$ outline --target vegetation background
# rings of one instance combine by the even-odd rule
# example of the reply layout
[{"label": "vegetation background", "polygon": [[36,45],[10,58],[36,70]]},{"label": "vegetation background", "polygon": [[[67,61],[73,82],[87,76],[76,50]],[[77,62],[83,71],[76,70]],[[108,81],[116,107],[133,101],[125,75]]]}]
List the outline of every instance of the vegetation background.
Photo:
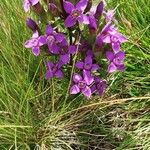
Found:
[{"label": "vegetation background", "polygon": [[129,42],[124,45],[123,49],[126,53],[126,71],[122,73],[116,73],[109,78],[109,85],[105,94],[102,98],[94,97],[89,101],[85,100],[82,96],[72,99],[66,99],[60,95],[67,87],[69,81],[60,82],[55,80],[48,82],[44,79],[44,73],[45,69],[43,65],[42,57],[36,58],[31,54],[30,50],[25,49],[23,45],[24,41],[30,37],[30,33],[25,24],[26,13],[22,10],[22,0],[1,0],[0,5],[0,85],[0,150],[76,150],[150,150],[150,6],[150,0],[108,0],[108,8],[115,8],[117,5],[116,15],[120,26],[119,30],[129,38]]}]

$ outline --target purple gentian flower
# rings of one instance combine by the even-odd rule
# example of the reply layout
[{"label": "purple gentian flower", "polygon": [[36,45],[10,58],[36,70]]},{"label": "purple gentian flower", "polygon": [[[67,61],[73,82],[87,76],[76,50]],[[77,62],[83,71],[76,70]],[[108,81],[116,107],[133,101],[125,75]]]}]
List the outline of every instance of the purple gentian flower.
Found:
[{"label": "purple gentian flower", "polygon": [[91,32],[91,34],[94,30],[94,33],[97,29],[97,22],[95,17],[93,13],[90,12],[88,15],[89,19],[89,25],[88,25]]},{"label": "purple gentian flower", "polygon": [[90,31],[96,31],[97,29],[97,22],[96,18],[97,20],[100,15],[101,17],[104,7],[104,3],[102,0],[98,5],[97,7],[93,6],[88,14],[89,20],[89,26],[88,24]]},{"label": "purple gentian flower", "polygon": [[93,71],[95,71],[99,69],[99,66],[96,64],[94,64],[92,63],[93,59],[92,61],[92,56],[91,55],[87,55],[84,61],[85,62],[79,61],[74,65],[79,69],[82,69],[90,72]]},{"label": "purple gentian flower", "polygon": [[75,54],[76,50],[77,50],[75,45],[68,45],[67,41],[65,40],[63,41],[62,42],[57,45],[59,45],[59,49],[58,53],[60,56],[60,61],[64,64],[65,64],[69,63],[70,59],[70,54]]},{"label": "purple gentian flower", "polygon": [[38,31],[37,31],[35,32],[34,32],[31,39],[26,41],[25,43],[25,47],[28,48],[32,48],[32,53],[36,56],[38,56],[40,53],[40,46],[44,45],[45,43],[45,37],[43,36],[39,36]]},{"label": "purple gentian flower", "polygon": [[98,45],[102,45],[102,43],[106,43],[111,44],[112,48],[113,49],[115,53],[119,52],[121,43],[123,43],[127,41],[126,37],[125,37],[120,33],[119,33],[113,25],[110,24],[112,23],[107,23],[103,29],[102,30],[100,34],[99,33],[96,39],[96,44]]},{"label": "purple gentian flower", "polygon": [[115,12],[115,10],[108,10],[108,12],[105,12],[105,18],[107,22],[111,22],[113,19]]},{"label": "purple gentian flower", "polygon": [[46,43],[48,44],[49,51],[54,54],[58,54],[59,48],[57,44],[57,43],[61,43],[65,38],[63,34],[61,33],[56,33],[52,27],[51,25],[47,25],[46,29],[45,42]]},{"label": "purple gentian flower", "polygon": [[28,12],[31,6],[37,5],[36,4],[40,1],[38,0],[24,0],[23,6],[26,13],[27,12]]},{"label": "purple gentian flower", "polygon": [[125,57],[125,53],[122,51],[117,52],[119,53],[114,54],[113,52],[109,51],[106,52],[106,57],[109,62],[108,68],[108,72],[111,73],[117,70],[123,71],[125,68],[124,63],[123,65],[123,61]]},{"label": "purple gentian flower", "polygon": [[54,3],[49,3],[48,5],[48,9],[51,13],[52,15],[57,16],[58,16],[59,12],[58,8],[57,7]]},{"label": "purple gentian flower", "polygon": [[74,6],[72,3],[65,0],[64,0],[63,5],[64,3],[64,8],[67,14],[69,14],[69,15],[66,19],[64,23],[65,27],[68,27],[66,28],[74,26],[77,21],[80,23],[87,24],[89,24],[89,20],[87,16],[84,14],[83,14],[85,9],[86,9],[88,2],[88,0],[81,0]]},{"label": "purple gentian flower", "polygon": [[82,94],[88,98],[90,98],[92,93],[90,87],[89,87],[92,83],[94,80],[94,79],[88,72],[84,71],[83,72],[83,78],[82,76],[78,74],[74,74],[73,77],[74,86],[73,84],[72,87],[70,89],[70,94],[77,94],[81,92],[82,92]]},{"label": "purple gentian flower", "polygon": [[53,77],[62,78],[63,76],[63,72],[61,70],[62,64],[60,62],[54,63],[49,61],[48,63],[47,61],[46,68],[47,66],[47,71],[45,75],[46,79],[51,79]]},{"label": "purple gentian flower", "polygon": [[112,47],[112,49],[113,49],[115,53],[119,51],[120,50],[120,46],[122,42],[123,43],[127,41],[127,40],[121,33],[117,32],[118,31],[114,28],[110,29],[112,30],[109,30],[107,35],[102,37],[102,41],[105,43],[110,43]]},{"label": "purple gentian flower", "polygon": [[34,32],[39,29],[39,28],[35,21],[30,18],[27,18],[26,21],[26,25]]},{"label": "purple gentian flower", "polygon": [[96,93],[94,92],[98,93],[99,96],[102,96],[104,92],[104,91],[106,88],[106,80],[102,80],[98,77],[96,77],[98,76],[94,77],[94,83],[91,88],[92,93]]}]

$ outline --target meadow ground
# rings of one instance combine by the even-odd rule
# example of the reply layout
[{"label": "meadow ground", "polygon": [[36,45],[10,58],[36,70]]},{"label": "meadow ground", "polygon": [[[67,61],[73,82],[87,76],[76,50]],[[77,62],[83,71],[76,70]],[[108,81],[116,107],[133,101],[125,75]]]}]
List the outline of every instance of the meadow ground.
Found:
[{"label": "meadow ground", "polygon": [[61,97],[61,93],[67,89],[68,81],[64,81],[63,84],[55,80],[48,82],[44,79],[45,68],[43,66],[43,62],[41,57],[35,58],[30,51],[23,47],[24,41],[29,38],[30,34],[24,23],[26,16],[22,9],[22,4],[21,0],[1,0],[0,5],[0,62],[0,97],[0,150],[31,150],[35,149],[48,150],[102,150],[150,150],[150,6],[150,0],[109,0],[107,5],[111,8],[117,7],[116,15],[119,21],[119,30],[129,38],[129,42],[121,48],[126,52],[126,61],[125,59],[126,69],[124,73],[116,73],[109,77],[109,85],[105,94],[102,98],[94,97],[89,102],[81,96],[71,99]]}]

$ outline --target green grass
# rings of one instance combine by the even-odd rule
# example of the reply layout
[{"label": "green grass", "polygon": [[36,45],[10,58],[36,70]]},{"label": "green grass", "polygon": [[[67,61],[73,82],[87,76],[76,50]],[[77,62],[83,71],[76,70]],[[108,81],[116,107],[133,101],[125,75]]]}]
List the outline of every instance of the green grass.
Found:
[{"label": "green grass", "polygon": [[[81,96],[71,99],[67,99],[64,105],[65,97],[61,97],[61,94],[66,92],[69,81],[65,80],[63,84],[56,80],[48,82],[44,79],[44,75],[45,69],[43,63],[42,57],[36,58],[31,54],[30,50],[23,48],[24,41],[29,38],[31,34],[24,24],[26,16],[22,9],[22,4],[20,0],[3,0],[0,4],[0,54],[0,72],[1,70],[0,79],[0,127],[0,150],[30,150],[41,148],[41,149],[64,150],[72,149],[91,150],[110,150],[114,149],[119,150],[148,150],[150,147],[150,98],[145,98],[150,96],[150,21],[150,2],[146,0],[118,0],[117,17],[119,19],[120,31],[129,38],[129,42],[122,47],[126,54],[126,71],[123,73],[117,73],[111,76],[109,82],[111,86],[109,86],[106,93],[103,98],[94,97],[89,102]],[[116,1],[110,0],[108,5],[112,8],[116,7]]]}]

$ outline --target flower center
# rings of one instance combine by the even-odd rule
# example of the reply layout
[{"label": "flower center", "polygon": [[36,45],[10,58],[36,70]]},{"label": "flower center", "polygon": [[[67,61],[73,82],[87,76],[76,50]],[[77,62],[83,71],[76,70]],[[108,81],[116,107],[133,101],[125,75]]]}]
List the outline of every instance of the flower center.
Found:
[{"label": "flower center", "polygon": [[84,65],[84,67],[87,71],[88,70],[91,68],[91,64],[87,63]]},{"label": "flower center", "polygon": [[86,87],[86,85],[85,81],[79,81],[78,86],[78,87],[82,89]]},{"label": "flower center", "polygon": [[73,17],[76,18],[79,16],[80,16],[80,12],[78,10],[74,10],[72,14]]},{"label": "flower center", "polygon": [[61,54],[67,54],[68,50],[67,52],[67,48],[63,47],[61,50]]},{"label": "flower center", "polygon": [[119,57],[116,58],[112,61],[117,65],[121,64],[121,61]]},{"label": "flower center", "polygon": [[38,44],[38,39],[33,39],[33,45],[35,48]]},{"label": "flower center", "polygon": [[48,36],[47,38],[47,42],[50,43],[54,41],[54,37],[52,36]]},{"label": "flower center", "polygon": [[51,68],[53,73],[55,73],[57,71],[57,67],[55,66],[54,66]]},{"label": "flower center", "polygon": [[112,36],[111,39],[111,41],[115,43],[116,42],[118,42],[118,38],[116,36]]},{"label": "flower center", "polygon": [[101,82],[97,84],[97,89],[102,89],[103,86],[102,86]]}]

